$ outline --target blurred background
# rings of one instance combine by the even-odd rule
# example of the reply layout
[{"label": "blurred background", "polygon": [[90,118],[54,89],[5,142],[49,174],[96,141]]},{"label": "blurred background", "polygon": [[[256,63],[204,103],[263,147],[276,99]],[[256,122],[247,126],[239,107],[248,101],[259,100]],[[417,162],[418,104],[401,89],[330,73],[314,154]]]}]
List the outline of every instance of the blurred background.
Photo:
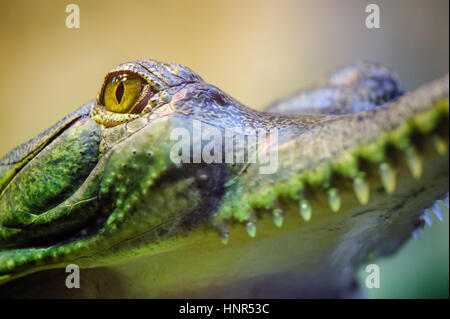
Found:
[{"label": "blurred background", "polygon": [[[170,0],[160,1],[49,1],[5,1],[1,0],[2,16],[0,20],[0,66],[3,75],[0,79],[0,156],[48,127],[89,100],[95,98],[105,73],[117,64],[138,58],[148,58],[187,65],[209,82],[217,86],[245,104],[258,109],[313,82],[339,67],[357,59],[373,60],[384,63],[397,71],[404,89],[410,90],[449,72],[449,0],[398,0],[377,1],[373,0],[267,1]],[[449,297],[449,228],[447,211],[445,222],[427,229],[419,241],[411,241],[393,258],[380,261],[382,288],[365,291],[369,297],[384,298],[406,298]],[[380,6],[381,29],[366,29],[366,7],[370,2]],[[67,29],[65,23],[67,14],[64,9],[70,2],[80,6],[80,29]]]}]

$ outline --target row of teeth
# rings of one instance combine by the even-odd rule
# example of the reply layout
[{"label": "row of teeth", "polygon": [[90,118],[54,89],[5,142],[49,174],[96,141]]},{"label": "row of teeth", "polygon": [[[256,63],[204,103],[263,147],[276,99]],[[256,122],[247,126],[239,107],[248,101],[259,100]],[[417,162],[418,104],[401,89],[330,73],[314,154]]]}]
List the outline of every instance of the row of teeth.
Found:
[{"label": "row of teeth", "polygon": [[[379,173],[382,184],[387,194],[394,194],[397,182],[397,171],[387,162],[382,162],[379,166]],[[420,179],[423,171],[423,160],[414,146],[410,146],[405,151],[405,155],[406,163],[411,175],[415,179]],[[353,188],[357,199],[361,205],[365,205],[369,202],[370,192],[370,187],[368,182],[364,177],[364,173],[353,179]],[[436,201],[427,209],[421,217],[430,227],[432,223],[430,211],[434,213],[439,220],[443,222],[443,213],[439,203],[441,201],[448,207],[448,192],[445,197],[441,200]],[[331,210],[336,213],[340,210],[341,204],[341,198],[337,188],[331,188],[327,191],[328,203]],[[312,216],[312,204],[305,198],[299,200],[299,213],[303,220],[310,221]],[[448,149],[448,144],[437,135],[433,137],[433,143],[438,154],[443,155],[447,153]],[[281,209],[274,209],[272,213],[274,223],[278,228],[282,227],[284,218]],[[257,226],[252,220],[246,223],[246,230],[249,236],[254,238],[256,235]],[[229,232],[221,231],[221,240],[223,244],[227,244],[229,239]],[[415,239],[424,229],[416,229],[413,234]]]},{"label": "row of teeth", "polygon": [[[449,193],[447,192],[443,197],[442,199],[438,200],[435,201],[431,206],[424,210],[422,214],[419,218],[419,219],[424,221],[424,223],[430,227],[432,226],[432,212],[440,222],[444,222],[444,215],[442,207],[444,206],[448,208],[449,208]],[[421,234],[424,230],[424,228],[423,227],[419,227],[413,231],[412,235],[415,240],[418,240]]]}]

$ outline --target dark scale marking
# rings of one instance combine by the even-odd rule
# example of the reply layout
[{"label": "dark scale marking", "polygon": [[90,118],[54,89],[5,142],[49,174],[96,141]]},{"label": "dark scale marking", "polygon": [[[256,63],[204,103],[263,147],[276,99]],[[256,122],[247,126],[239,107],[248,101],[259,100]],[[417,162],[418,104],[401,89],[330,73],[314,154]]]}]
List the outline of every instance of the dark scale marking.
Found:
[{"label": "dark scale marking", "polygon": [[355,214],[350,217],[354,218],[360,216],[364,214],[368,214],[370,213],[377,212],[377,210],[371,209],[366,209],[368,210],[364,210]]}]

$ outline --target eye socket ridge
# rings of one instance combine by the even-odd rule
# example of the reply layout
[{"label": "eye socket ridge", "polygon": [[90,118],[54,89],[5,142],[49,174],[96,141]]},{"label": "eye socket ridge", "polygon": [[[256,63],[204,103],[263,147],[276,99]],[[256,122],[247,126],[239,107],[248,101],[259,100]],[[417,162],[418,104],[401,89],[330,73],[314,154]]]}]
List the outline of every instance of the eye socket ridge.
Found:
[{"label": "eye socket ridge", "polygon": [[126,72],[120,72],[108,75],[104,83],[99,102],[109,111],[117,113],[125,113],[136,114],[141,112],[147,104],[148,101],[153,94],[153,91],[149,83],[136,73]]}]

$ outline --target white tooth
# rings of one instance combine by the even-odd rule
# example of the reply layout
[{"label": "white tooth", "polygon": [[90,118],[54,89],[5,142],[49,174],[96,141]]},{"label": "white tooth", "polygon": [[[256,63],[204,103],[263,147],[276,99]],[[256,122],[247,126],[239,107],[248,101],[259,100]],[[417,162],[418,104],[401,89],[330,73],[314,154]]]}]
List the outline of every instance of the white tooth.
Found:
[{"label": "white tooth", "polygon": [[282,211],[279,209],[275,209],[272,214],[273,214],[273,221],[276,226],[276,227],[281,228],[283,223],[283,218]]},{"label": "white tooth", "polygon": [[440,205],[439,201],[435,201],[432,206],[431,209],[431,210],[438,219],[439,221],[443,222],[444,218],[444,216],[441,205]]},{"label": "white tooth", "polygon": [[425,228],[420,227],[416,229],[415,229],[412,234],[414,239],[417,240],[419,239],[421,234],[423,233],[424,229]]},{"label": "white tooth", "polygon": [[380,163],[379,171],[380,169],[381,180],[383,185],[385,189],[388,194],[391,194],[395,192],[396,184],[396,171],[392,168],[390,164],[386,162],[385,162],[381,164]]},{"label": "white tooth", "polygon": [[222,234],[221,237],[221,241],[224,245],[228,245],[227,244],[229,240],[229,234],[226,232]]},{"label": "white tooth", "polygon": [[449,194],[447,191],[447,193],[442,200],[446,207],[449,208]]},{"label": "white tooth", "polygon": [[248,222],[246,226],[246,228],[248,235],[252,238],[254,238],[256,235],[256,225],[252,222]]},{"label": "white tooth", "polygon": [[302,217],[305,221],[310,221],[312,214],[312,209],[311,205],[308,200],[303,199],[301,200],[300,201],[300,213]]},{"label": "white tooth", "polygon": [[416,239],[416,241],[419,240],[420,236],[420,232],[419,229],[417,229],[413,231],[412,235],[415,241]]},{"label": "white tooth", "polygon": [[370,188],[369,183],[362,177],[364,176],[359,176],[354,179],[354,190],[357,198],[361,205],[365,205],[368,203],[370,194]]},{"label": "white tooth", "polygon": [[406,149],[406,161],[412,175],[414,179],[418,179],[421,177],[423,169],[423,162],[421,157],[418,153],[416,149],[413,147],[409,147],[411,148]]},{"label": "white tooth", "polygon": [[432,219],[429,209],[426,209],[421,217],[422,217],[426,224],[430,227],[432,226]]}]

